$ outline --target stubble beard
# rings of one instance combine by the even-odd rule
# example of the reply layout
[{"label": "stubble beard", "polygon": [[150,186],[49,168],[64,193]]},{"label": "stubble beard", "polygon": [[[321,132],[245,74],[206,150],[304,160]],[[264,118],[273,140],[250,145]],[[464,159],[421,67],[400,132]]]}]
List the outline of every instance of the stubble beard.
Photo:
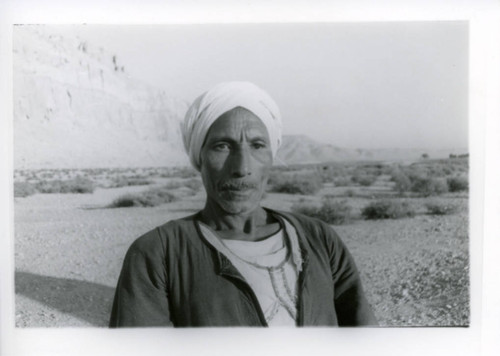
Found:
[{"label": "stubble beard", "polygon": [[232,192],[224,191],[218,193],[218,198],[216,201],[217,205],[225,212],[231,215],[243,215],[249,214],[255,210],[260,207],[260,203],[262,199],[263,192],[259,191],[254,191],[247,197],[243,196],[245,195],[238,196],[241,195],[237,192]]}]

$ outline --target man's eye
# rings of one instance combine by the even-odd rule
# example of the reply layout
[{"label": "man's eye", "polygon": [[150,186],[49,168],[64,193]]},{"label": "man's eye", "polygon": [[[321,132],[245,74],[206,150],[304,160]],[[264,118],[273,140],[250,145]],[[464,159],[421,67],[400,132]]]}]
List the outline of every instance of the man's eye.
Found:
[{"label": "man's eye", "polygon": [[214,150],[221,151],[225,151],[230,149],[230,145],[227,143],[220,143],[213,146]]},{"label": "man's eye", "polygon": [[256,142],[252,144],[253,148],[256,149],[261,149],[266,148],[266,144],[261,142]]}]

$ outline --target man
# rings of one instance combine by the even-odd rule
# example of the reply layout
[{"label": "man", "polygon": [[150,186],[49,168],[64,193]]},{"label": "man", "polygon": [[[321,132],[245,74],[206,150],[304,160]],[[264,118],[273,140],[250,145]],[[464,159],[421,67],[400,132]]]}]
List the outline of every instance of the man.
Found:
[{"label": "man", "polygon": [[275,211],[260,206],[273,161],[281,141],[281,120],[278,107],[268,94],[253,84],[244,82],[221,83],[196,99],[186,114],[182,129],[184,143],[192,164],[200,172],[207,195],[204,209],[195,215],[169,222],[147,233],[134,242],[126,255],[116,291],[110,323],[110,327],[145,326],[261,326],[290,325],[343,326],[376,325],[376,321],[364,295],[358,274],[352,258],[342,242],[330,226],[318,220],[295,214]]}]

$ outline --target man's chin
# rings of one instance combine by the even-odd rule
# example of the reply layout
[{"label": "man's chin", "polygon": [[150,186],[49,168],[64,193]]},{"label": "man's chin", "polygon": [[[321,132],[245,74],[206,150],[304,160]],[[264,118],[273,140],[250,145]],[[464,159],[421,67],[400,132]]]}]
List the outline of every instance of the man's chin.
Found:
[{"label": "man's chin", "polygon": [[243,201],[239,202],[235,201],[222,201],[218,203],[220,204],[219,205],[222,209],[223,210],[229,214],[234,215],[239,215],[248,214],[250,213],[259,207],[259,204],[252,204],[247,201]]}]

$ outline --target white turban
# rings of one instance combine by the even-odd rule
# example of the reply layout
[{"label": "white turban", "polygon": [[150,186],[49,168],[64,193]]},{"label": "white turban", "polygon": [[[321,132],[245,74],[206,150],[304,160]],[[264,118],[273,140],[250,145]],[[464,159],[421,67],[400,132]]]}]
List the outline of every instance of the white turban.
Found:
[{"label": "white turban", "polygon": [[184,121],[181,126],[184,145],[194,169],[200,170],[200,156],[203,143],[211,125],[223,114],[237,107],[241,107],[250,111],[260,119],[266,127],[269,135],[272,153],[274,158],[281,143],[281,134],[282,128],[281,121],[281,117],[278,106],[270,96],[264,91],[252,83],[246,82],[226,82],[217,85],[200,96],[195,100],[186,113]]}]

